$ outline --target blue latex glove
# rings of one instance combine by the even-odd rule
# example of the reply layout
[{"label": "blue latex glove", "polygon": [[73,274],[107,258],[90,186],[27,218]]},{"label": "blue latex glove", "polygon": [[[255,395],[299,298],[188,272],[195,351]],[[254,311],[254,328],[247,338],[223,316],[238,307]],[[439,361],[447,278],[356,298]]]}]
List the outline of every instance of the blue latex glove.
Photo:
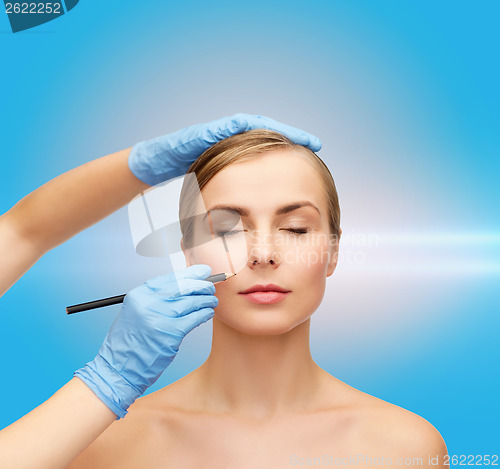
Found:
[{"label": "blue latex glove", "polygon": [[218,300],[214,295],[215,287],[212,282],[205,280],[211,273],[211,267],[203,264],[197,264],[178,272],[155,278],[136,288],[126,295],[122,308],[111,327],[95,359],[73,374],[79,378],[117,415],[117,420],[126,416],[128,407],[154,383],[173,360],[185,335],[195,328],[213,317]]},{"label": "blue latex glove", "polygon": [[129,156],[129,166],[133,174],[145,183],[153,185],[185,174],[190,166],[203,152],[216,143],[235,134],[258,128],[276,131],[286,136],[295,143],[308,147],[314,151],[319,151],[322,145],[320,140],[316,137],[299,129],[286,125],[264,116],[239,113],[232,116],[223,118],[207,123],[190,126],[173,133],[136,144],[132,149]]}]

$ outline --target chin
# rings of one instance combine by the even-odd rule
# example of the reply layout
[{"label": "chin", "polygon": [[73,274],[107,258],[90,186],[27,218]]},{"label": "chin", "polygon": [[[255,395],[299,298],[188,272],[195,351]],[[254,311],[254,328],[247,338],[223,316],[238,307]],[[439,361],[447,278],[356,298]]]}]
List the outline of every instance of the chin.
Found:
[{"label": "chin", "polygon": [[311,317],[310,316],[290,318],[289,312],[283,311],[262,310],[246,310],[235,317],[228,312],[218,314],[215,309],[214,321],[216,319],[222,322],[227,326],[239,332],[249,335],[260,335],[267,336],[284,334],[290,331]]}]

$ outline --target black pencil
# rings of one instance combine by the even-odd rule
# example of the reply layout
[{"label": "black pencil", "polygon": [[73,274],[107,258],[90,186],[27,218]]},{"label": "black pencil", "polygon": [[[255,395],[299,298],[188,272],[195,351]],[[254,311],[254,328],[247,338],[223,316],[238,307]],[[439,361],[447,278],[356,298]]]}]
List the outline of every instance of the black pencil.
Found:
[{"label": "black pencil", "polygon": [[[89,302],[66,307],[67,314],[71,314],[75,313],[122,303],[126,295],[124,294],[116,296],[93,301]],[[213,283],[224,281],[233,276],[237,274],[234,273],[220,273],[209,276],[206,280],[207,280]]]}]

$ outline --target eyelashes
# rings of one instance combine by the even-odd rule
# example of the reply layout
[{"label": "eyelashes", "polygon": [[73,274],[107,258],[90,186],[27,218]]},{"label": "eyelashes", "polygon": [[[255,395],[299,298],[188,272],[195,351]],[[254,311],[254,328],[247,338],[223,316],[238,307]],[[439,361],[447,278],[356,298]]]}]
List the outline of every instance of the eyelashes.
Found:
[{"label": "eyelashes", "polygon": [[284,230],[287,231],[297,234],[297,235],[306,234],[310,231],[308,228],[289,228]]},{"label": "eyelashes", "polygon": [[[282,231],[286,231],[297,235],[301,235],[306,234],[310,232],[310,228],[305,228],[299,227],[301,228],[290,228],[282,229]],[[216,232],[216,235],[221,237],[224,236],[230,236],[239,233],[243,230],[231,230],[233,231],[226,231],[228,232],[220,231]]]}]

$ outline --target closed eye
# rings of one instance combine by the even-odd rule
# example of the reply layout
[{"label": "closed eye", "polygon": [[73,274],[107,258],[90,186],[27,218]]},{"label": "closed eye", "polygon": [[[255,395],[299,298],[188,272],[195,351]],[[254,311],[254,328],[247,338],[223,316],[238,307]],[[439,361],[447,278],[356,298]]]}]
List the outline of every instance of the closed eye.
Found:
[{"label": "closed eye", "polygon": [[[305,234],[309,233],[310,230],[307,228],[288,228],[286,229],[282,229],[283,231],[287,231],[298,235]],[[215,233],[216,235],[220,237],[225,236],[230,236],[235,234],[240,233],[243,231],[248,231],[246,230],[233,230],[229,231],[220,231]]]},{"label": "closed eye", "polygon": [[305,234],[309,232],[309,229],[307,228],[289,228],[284,230],[297,234]]}]

